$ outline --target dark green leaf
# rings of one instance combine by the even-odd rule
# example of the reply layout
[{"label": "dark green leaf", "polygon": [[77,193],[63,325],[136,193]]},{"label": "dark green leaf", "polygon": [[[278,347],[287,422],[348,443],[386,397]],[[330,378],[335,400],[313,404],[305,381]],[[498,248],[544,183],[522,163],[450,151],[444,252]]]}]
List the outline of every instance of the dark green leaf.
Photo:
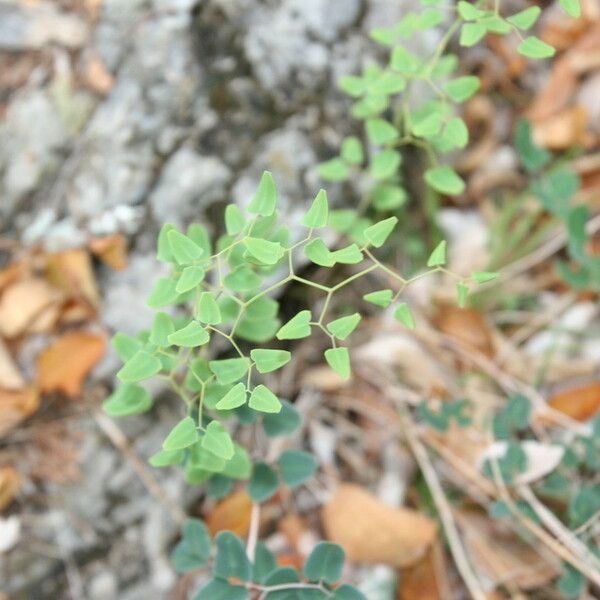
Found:
[{"label": "dark green leaf", "polygon": [[293,487],[300,485],[313,476],[318,466],[316,459],[312,454],[302,451],[286,450],[280,456],[278,462],[280,469],[282,479],[288,486]]},{"label": "dark green leaf", "polygon": [[343,550],[339,545],[328,542],[320,542],[314,549],[308,557],[304,566],[304,573],[307,578],[312,581],[318,581],[322,580],[331,585],[340,579],[345,559],[345,554]]},{"label": "dark green leaf", "polygon": [[223,531],[217,535],[216,540],[217,552],[213,570],[214,575],[225,579],[234,578],[244,581],[250,581],[252,577],[252,566],[248,560],[244,546],[241,539],[236,535],[228,531]]},{"label": "dark green leaf", "polygon": [[292,434],[301,426],[301,416],[291,403],[285,400],[281,400],[282,408],[280,412],[275,414],[265,414],[263,421],[263,427],[268,437],[273,437]]},{"label": "dark green leaf", "polygon": [[260,503],[264,502],[273,496],[277,491],[279,484],[277,473],[265,463],[257,463],[254,467],[252,477],[248,486],[248,492],[253,501]]},{"label": "dark green leaf", "polygon": [[209,532],[202,520],[190,518],[185,523],[181,540],[174,549],[171,555],[171,560],[176,571],[180,573],[184,573],[204,566],[208,560],[211,550],[211,542]]}]

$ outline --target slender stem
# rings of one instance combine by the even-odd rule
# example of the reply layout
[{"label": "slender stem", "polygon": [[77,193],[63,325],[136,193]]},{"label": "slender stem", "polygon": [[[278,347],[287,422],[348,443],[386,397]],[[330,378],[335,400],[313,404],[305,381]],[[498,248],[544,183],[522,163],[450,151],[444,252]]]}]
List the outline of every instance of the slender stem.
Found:
[{"label": "slender stem", "polygon": [[312,287],[319,289],[323,291],[328,292],[332,290],[332,288],[325,286],[309,280],[303,278],[293,274],[292,279],[294,280],[309,286]]},{"label": "slender stem", "polygon": [[252,505],[249,531],[246,550],[248,560],[253,564],[255,560],[255,555],[258,536],[260,523],[260,503],[253,503]]}]

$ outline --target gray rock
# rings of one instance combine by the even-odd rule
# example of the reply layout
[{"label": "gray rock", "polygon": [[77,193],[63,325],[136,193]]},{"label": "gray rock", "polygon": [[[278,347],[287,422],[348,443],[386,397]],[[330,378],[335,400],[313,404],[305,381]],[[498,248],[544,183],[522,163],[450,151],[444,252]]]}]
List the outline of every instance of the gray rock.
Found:
[{"label": "gray rock", "polygon": [[18,95],[8,107],[6,117],[0,127],[0,174],[2,178],[3,201],[0,205],[0,217],[6,217],[18,206],[20,202],[34,192],[39,186],[44,175],[53,171],[59,166],[60,153],[69,142],[70,134],[53,99],[48,91],[35,89]]},{"label": "gray rock", "polygon": [[184,147],[177,151],[169,160],[162,172],[160,180],[149,198],[149,202],[154,219],[159,223],[171,222],[181,226],[194,219],[198,220],[200,216],[209,205],[217,200],[225,200],[225,187],[229,182],[231,175],[230,171],[217,157],[200,155],[191,149]]},{"label": "gray rock", "polygon": [[90,581],[88,585],[88,596],[89,600],[112,600],[118,596],[118,581],[114,574],[107,570],[103,570],[94,576]]},{"label": "gray rock", "polygon": [[311,169],[315,167],[317,159],[308,135],[299,129],[294,128],[293,122],[267,135],[261,141],[255,159],[249,168],[244,171],[235,184],[232,191],[232,197],[241,206],[246,206],[254,193],[263,170],[269,170],[273,173],[278,189],[279,205],[283,213],[293,218],[296,213],[305,209],[310,195],[306,181]]},{"label": "gray rock", "polygon": [[102,312],[103,321],[110,330],[133,334],[150,326],[155,312],[146,306],[145,301],[150,294],[157,278],[167,273],[167,268],[156,260],[154,252],[150,254],[140,255],[133,255],[128,269],[121,271],[109,271],[103,283],[104,297]]},{"label": "gray rock", "polygon": [[286,2],[256,7],[249,13],[247,32],[244,43],[245,53],[262,85],[271,91],[280,103],[289,102],[291,96],[296,100],[304,98],[309,94],[324,85],[330,62],[330,50],[328,44],[339,35],[341,31],[356,21],[360,12],[360,0],[338,0],[331,2],[324,0],[290,0]]},{"label": "gray rock", "polygon": [[41,2],[33,4],[15,3],[10,1],[2,0],[0,4],[0,49],[15,51],[41,48],[51,43],[55,43],[70,48],[77,48],[83,45],[88,35],[88,27],[82,19],[74,14],[61,13],[57,7],[51,2]]}]

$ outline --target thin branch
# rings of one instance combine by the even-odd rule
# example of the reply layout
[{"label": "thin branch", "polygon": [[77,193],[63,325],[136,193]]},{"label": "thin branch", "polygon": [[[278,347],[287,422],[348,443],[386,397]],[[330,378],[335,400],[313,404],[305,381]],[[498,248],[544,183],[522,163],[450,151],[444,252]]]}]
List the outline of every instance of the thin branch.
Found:
[{"label": "thin branch", "polygon": [[470,594],[474,600],[486,600],[486,595],[467,557],[457,529],[452,511],[431,461],[426,450],[414,432],[414,424],[409,421],[405,410],[401,409],[400,419],[406,439],[425,479],[437,508],[456,565]]},{"label": "thin branch", "polygon": [[253,503],[252,506],[250,524],[246,551],[249,562],[254,563],[255,555],[260,523],[260,503]]},{"label": "thin branch", "polygon": [[112,443],[129,461],[144,485],[150,493],[153,496],[160,502],[170,515],[175,522],[181,525],[185,522],[186,518],[185,514],[165,493],[162,487],[156,480],[150,471],[133,450],[124,434],[111,419],[99,411],[95,411],[93,415],[96,422],[99,427]]}]

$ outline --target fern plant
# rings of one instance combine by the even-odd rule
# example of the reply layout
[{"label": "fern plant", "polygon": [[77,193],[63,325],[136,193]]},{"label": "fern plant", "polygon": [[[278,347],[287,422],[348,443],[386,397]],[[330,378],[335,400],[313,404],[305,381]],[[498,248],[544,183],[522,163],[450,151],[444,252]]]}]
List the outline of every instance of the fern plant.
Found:
[{"label": "fern plant", "polygon": [[[396,25],[371,30],[371,38],[388,50],[388,60],[386,65],[373,64],[366,66],[361,74],[344,76],[339,81],[340,88],[353,99],[351,114],[362,123],[362,135],[343,138],[338,155],[320,164],[319,173],[326,182],[342,182],[358,177],[366,177],[369,183],[361,206],[353,213],[355,228],[347,224],[351,220],[347,210],[341,231],[361,231],[361,215],[370,207],[377,213],[404,215],[401,210],[409,198],[403,171],[408,149],[415,148],[423,154],[426,164],[423,175],[423,208],[433,230],[440,195],[455,196],[464,193],[466,183],[451,165],[449,159],[452,152],[467,147],[470,132],[460,114],[461,105],[480,91],[481,79],[474,75],[461,75],[458,57],[448,49],[455,40],[461,47],[471,47],[482,41],[488,34],[519,36],[518,53],[532,59],[544,59],[554,55],[555,49],[529,32],[540,18],[541,10],[537,5],[512,14],[505,14],[500,1],[481,0],[474,2],[460,1],[455,5],[436,0],[420,0],[425,9],[420,13],[410,12]],[[422,58],[407,48],[412,38],[427,35],[427,30],[445,28],[436,47],[428,57]],[[580,15],[579,0],[561,0],[561,5],[572,18]]]},{"label": "fern plant", "polygon": [[[124,363],[117,376],[121,384],[104,403],[106,413],[118,417],[150,411],[154,400],[142,383],[154,376],[163,379],[183,402],[184,413],[149,462],[156,467],[181,466],[190,485],[205,485],[207,494],[217,498],[227,495],[235,485],[244,484],[256,507],[274,497],[280,486],[299,487],[316,472],[318,464],[311,454],[287,448],[276,458],[257,457],[236,440],[238,428],[252,427],[258,437],[289,436],[300,427],[301,418],[293,404],[277,396],[271,375],[293,360],[287,342],[319,334],[329,343],[323,358],[343,380],[351,376],[350,354],[345,342],[362,321],[360,312],[339,312],[335,297],[358,279],[380,272],[394,287],[374,290],[362,296],[367,303],[392,310],[395,317],[409,329],[415,326],[414,316],[401,296],[407,285],[427,274],[444,273],[456,279],[459,304],[465,305],[471,284],[492,280],[497,274],[484,272],[462,277],[446,270],[446,242],[441,240],[427,260],[428,270],[412,277],[402,275],[378,256],[399,221],[395,215],[373,220],[358,209],[330,211],[326,191],[320,190],[301,222],[302,233],[290,232],[277,215],[277,192],[271,173],[265,172],[246,211],[231,203],[223,214],[226,232],[213,243],[205,228],[193,223],[185,233],[168,224],[161,229],[156,258],[171,265],[171,275],[158,280],[147,304],[158,311],[150,329],[133,337],[118,332],[113,343]],[[468,143],[468,129],[457,113],[457,106],[477,92],[481,82],[474,76],[451,77],[458,64],[455,56],[445,52],[456,33],[464,46],[474,45],[489,32],[505,34],[532,27],[540,9],[529,9],[508,17],[501,16],[498,1],[490,9],[484,0],[475,3],[459,2],[454,21],[449,25],[433,55],[425,62],[402,46],[401,40],[446,22],[437,0],[423,0],[425,11],[407,15],[396,27],[373,31],[373,38],[391,49],[388,67],[371,66],[361,76],[344,78],[340,85],[356,99],[352,114],[364,121],[368,148],[357,138],[344,139],[340,156],[320,166],[322,176],[332,182],[351,178],[354,170],[368,171],[374,183],[367,197],[378,212],[394,212],[407,197],[400,172],[403,146],[422,147],[430,161],[423,178],[433,194],[460,194],[466,186],[458,174],[439,157]],[[221,532],[213,542],[203,521],[190,518],[172,555],[175,567],[182,572],[206,566],[212,569],[212,580],[195,596],[195,600],[361,599],[365,596],[353,586],[339,585],[344,559],[343,548],[328,542],[319,542],[301,570],[278,566],[274,555],[251,533],[246,545],[232,532]],[[322,301],[317,308],[308,306],[282,323],[276,293],[291,282],[321,292]],[[329,270],[346,271],[346,278],[325,284],[303,277],[298,268],[299,259]],[[524,39],[518,50],[525,55],[538,58],[551,55],[554,51],[533,35]],[[414,109],[410,94],[418,80],[432,88],[435,98]],[[327,225],[342,234],[346,242],[330,247],[321,232]],[[564,2],[574,12],[574,0]],[[462,418],[458,411],[448,418]]]},{"label": "fern plant", "polygon": [[[207,493],[218,498],[229,493],[236,481],[246,482],[248,494],[256,504],[272,499],[281,484],[294,488],[312,476],[317,468],[315,457],[303,451],[286,449],[274,460],[252,459],[251,453],[231,436],[237,425],[254,427],[268,438],[291,434],[300,426],[300,416],[292,404],[278,397],[263,376],[283,368],[293,356],[281,343],[321,333],[330,345],[324,352],[324,359],[343,380],[352,375],[349,351],[344,343],[361,322],[361,313],[337,314],[335,295],[357,280],[378,271],[395,283],[395,288],[377,289],[364,295],[364,301],[382,307],[393,307],[394,316],[408,328],[416,326],[411,309],[400,297],[407,285],[426,274],[444,272],[456,277],[461,301],[465,300],[469,283],[488,280],[495,275],[477,272],[464,279],[445,270],[446,245],[443,241],[430,255],[427,271],[409,280],[376,257],[398,221],[393,216],[364,227],[362,245],[353,242],[331,250],[319,233],[329,222],[329,205],[325,190],[319,192],[302,220],[303,236],[292,244],[290,231],[281,224],[276,211],[277,193],[271,173],[265,172],[246,213],[233,204],[226,207],[224,218],[226,230],[213,247],[205,228],[193,223],[185,234],[172,225],[164,225],[158,239],[158,260],[172,264],[171,276],[159,279],[147,303],[158,311],[151,328],[133,337],[118,332],[113,343],[124,364],[117,374],[121,384],[104,403],[104,411],[115,417],[147,412],[154,403],[148,391],[140,383],[152,377],[162,377],[182,400],[186,410],[149,462],[155,467],[181,466],[190,485],[207,484]],[[246,552],[239,537],[227,532],[217,535],[213,567],[214,579],[196,598],[247,598],[254,589],[272,600],[278,598],[277,591],[303,589],[302,598],[361,598],[361,594],[352,587],[331,588],[340,577],[343,551],[334,544],[321,543],[309,557],[302,576],[291,568],[278,569],[273,557],[262,544]],[[172,558],[180,572],[205,565],[211,557],[211,543],[202,521],[191,520]],[[318,310],[307,307],[282,324],[275,292],[291,282],[318,290],[324,296]],[[349,266],[353,272],[337,283],[326,285],[299,276],[296,265],[301,256],[320,267]],[[221,341],[228,346],[216,356]]]}]

